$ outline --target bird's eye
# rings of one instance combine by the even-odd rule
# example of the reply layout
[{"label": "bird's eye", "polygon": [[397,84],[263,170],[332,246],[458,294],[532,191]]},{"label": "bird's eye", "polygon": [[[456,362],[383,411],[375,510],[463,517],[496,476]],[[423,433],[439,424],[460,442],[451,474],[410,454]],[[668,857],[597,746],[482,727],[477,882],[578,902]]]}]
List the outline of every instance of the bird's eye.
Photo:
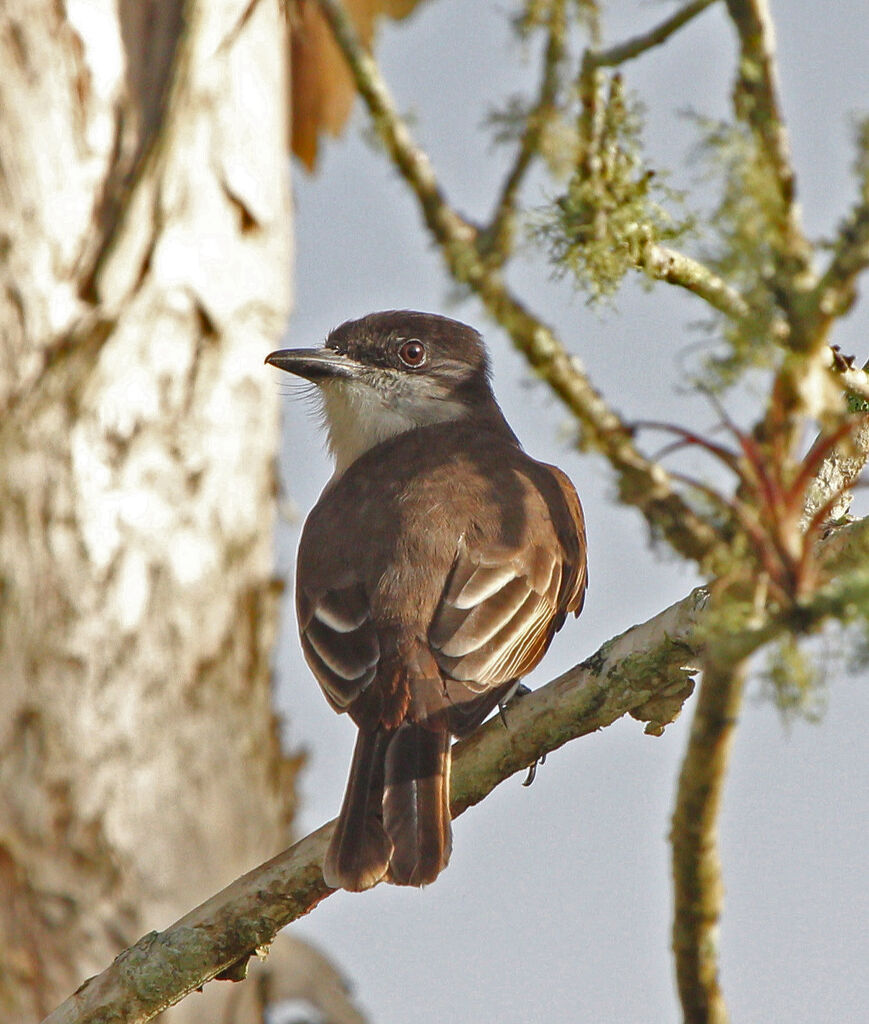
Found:
[{"label": "bird's eye", "polygon": [[398,350],[399,359],[407,366],[413,368],[417,368],[423,365],[426,360],[426,350],[423,344],[417,339],[411,339],[404,342]]}]

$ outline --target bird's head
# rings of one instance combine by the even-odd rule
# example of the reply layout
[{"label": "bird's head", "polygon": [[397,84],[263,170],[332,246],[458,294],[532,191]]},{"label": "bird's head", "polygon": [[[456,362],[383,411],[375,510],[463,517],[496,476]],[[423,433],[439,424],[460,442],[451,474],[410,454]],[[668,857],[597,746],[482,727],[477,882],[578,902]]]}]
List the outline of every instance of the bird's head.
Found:
[{"label": "bird's head", "polygon": [[338,475],[369,448],[405,431],[471,416],[504,423],[490,387],[488,356],[479,333],[467,325],[439,315],[410,311],[386,311],[345,322],[330,333],[323,348],[274,351],[265,361],[317,385],[323,405],[324,417]]}]

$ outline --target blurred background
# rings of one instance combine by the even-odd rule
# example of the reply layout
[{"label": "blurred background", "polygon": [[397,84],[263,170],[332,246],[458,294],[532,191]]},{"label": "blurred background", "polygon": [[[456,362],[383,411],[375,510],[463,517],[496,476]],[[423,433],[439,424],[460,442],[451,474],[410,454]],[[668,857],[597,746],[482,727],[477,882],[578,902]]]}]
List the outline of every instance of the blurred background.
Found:
[{"label": "blurred background", "polygon": [[[383,886],[363,895],[336,894],[293,929],[334,956],[352,981],[359,1006],[376,1022],[599,1020],[626,1024],[679,1019],[670,951],[671,885],[667,837],[676,776],[693,707],[692,702],[661,739],[644,736],[641,724],[629,719],[550,755],[530,790],[516,776],[456,822],[452,863],[435,885],[420,892]],[[721,826],[726,895],[721,938],[721,979],[733,1021],[863,1020],[869,996],[869,894],[869,784],[864,723],[869,717],[868,676],[853,674],[828,644],[822,720],[786,723],[753,683],[736,739]],[[404,183],[366,139],[366,116],[358,103],[345,138],[324,146],[316,175],[295,172],[295,307],[285,344],[315,346],[340,322],[380,308],[413,308],[446,313],[482,329],[492,354],[496,394],[529,453],[563,467],[577,486],[588,517],[590,588],[583,616],[567,624],[529,683],[538,685],[591,654],[602,642],[683,597],[698,581],[691,569],[652,547],[640,514],[616,505],[610,472],[600,459],[577,453],[568,416],[472,300],[457,300]],[[483,118],[511,92],[532,93],[538,76],[534,53],[524,56],[508,25],[511,9],[502,3],[424,3],[407,22],[383,24],[376,53],[401,111],[412,116],[415,135],[430,155],[448,197],[464,214],[483,219],[511,156],[509,148],[492,148]],[[685,373],[698,367],[705,337],[690,327],[706,313],[698,299],[672,288],[629,280],[610,308],[592,308],[530,250],[510,274],[515,290],[556,329],[610,403],[628,420],[650,417],[708,429],[717,419],[706,401],[685,389]],[[865,7],[857,0],[827,5],[774,1],[782,90],[807,230],[812,238],[831,233],[854,195],[850,115],[867,105],[869,75]],[[670,185],[704,196],[689,109],[711,117],[728,117],[735,55],[733,32],[722,11],[712,8],[661,48],[624,67],[626,83],[646,104],[645,143],[653,166],[673,169]],[[303,834],[338,813],[354,738],[353,723],[331,712],[302,660],[288,591],[274,668],[287,745],[307,751],[296,828]],[[301,522],[331,472],[316,416],[275,373],[275,387],[285,393],[282,468],[286,514],[278,533],[279,569],[291,579]],[[659,21],[670,6],[622,1],[606,5],[604,43],[619,42]],[[867,356],[865,303],[831,339],[863,364]],[[532,178],[524,193],[532,206],[547,200],[545,181]],[[741,405],[735,396],[727,407],[739,422]]]}]

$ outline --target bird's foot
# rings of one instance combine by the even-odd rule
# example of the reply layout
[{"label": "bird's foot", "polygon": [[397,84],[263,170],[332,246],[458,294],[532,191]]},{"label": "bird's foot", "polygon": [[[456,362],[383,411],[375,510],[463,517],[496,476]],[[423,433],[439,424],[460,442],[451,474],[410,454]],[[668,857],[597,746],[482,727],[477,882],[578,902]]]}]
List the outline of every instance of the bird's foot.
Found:
[{"label": "bird's foot", "polygon": [[528,773],[525,779],[522,783],[523,787],[528,787],[533,783],[536,776],[538,766],[544,764],[547,756],[543,754],[528,767]]}]

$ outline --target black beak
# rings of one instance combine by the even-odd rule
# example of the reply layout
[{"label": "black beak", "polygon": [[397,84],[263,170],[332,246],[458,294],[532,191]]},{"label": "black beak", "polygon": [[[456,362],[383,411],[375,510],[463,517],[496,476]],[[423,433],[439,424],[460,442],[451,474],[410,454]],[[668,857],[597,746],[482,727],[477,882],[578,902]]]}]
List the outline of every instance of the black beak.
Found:
[{"label": "black beak", "polygon": [[356,377],[362,368],[358,362],[347,356],[327,348],[321,349],[304,349],[282,350],[273,352],[266,357],[265,362],[276,367],[314,382],[331,379],[346,379]]}]

